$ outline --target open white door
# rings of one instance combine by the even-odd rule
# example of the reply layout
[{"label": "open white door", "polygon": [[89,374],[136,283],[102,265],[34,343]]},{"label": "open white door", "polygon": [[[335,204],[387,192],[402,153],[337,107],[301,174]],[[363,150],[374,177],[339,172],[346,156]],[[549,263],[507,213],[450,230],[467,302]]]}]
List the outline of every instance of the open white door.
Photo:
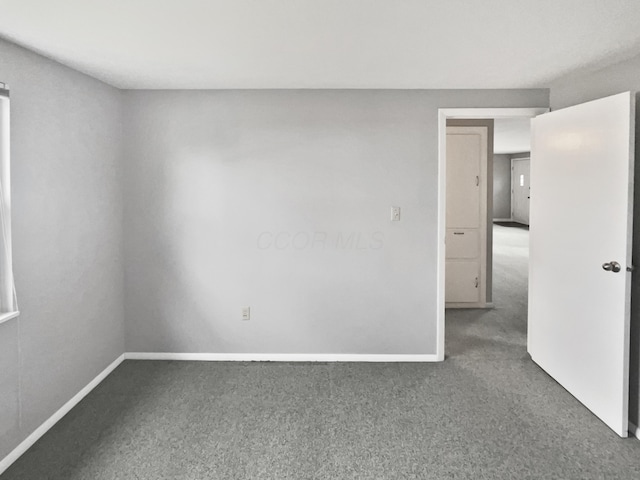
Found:
[{"label": "open white door", "polygon": [[626,268],[631,265],[635,102],[633,93],[624,93],[539,116],[532,121],[530,262],[529,285],[528,350],[533,360],[620,436],[628,436],[628,365],[631,273]]}]

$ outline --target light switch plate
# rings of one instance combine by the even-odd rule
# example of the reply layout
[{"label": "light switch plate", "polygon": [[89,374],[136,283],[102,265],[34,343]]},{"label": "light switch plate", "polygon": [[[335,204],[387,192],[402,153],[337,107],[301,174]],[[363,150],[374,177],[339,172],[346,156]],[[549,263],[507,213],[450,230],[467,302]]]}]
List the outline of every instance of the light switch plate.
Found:
[{"label": "light switch plate", "polygon": [[391,221],[400,221],[401,214],[401,210],[400,207],[391,207]]},{"label": "light switch plate", "polygon": [[242,320],[250,320],[250,307],[246,306],[248,307],[242,307]]}]

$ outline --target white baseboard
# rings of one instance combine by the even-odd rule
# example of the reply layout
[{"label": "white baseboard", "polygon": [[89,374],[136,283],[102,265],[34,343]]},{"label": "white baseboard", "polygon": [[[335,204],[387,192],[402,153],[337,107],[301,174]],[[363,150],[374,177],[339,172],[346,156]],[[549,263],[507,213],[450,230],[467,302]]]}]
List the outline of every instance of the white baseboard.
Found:
[{"label": "white baseboard", "polygon": [[0,462],[0,475],[7,469],[37,441],[99,384],[126,359],[139,360],[176,360],[199,361],[247,361],[280,362],[434,362],[441,361],[436,354],[370,354],[255,354],[197,353],[182,353],[128,352],[120,356],[79,392],[36,429]]},{"label": "white baseboard", "polygon": [[236,361],[277,362],[434,362],[441,361],[436,354],[328,354],[272,354],[268,353],[262,354],[236,353],[210,353],[136,352],[127,352],[124,359],[139,360],[175,360],[198,361]]},{"label": "white baseboard", "polygon": [[[434,354],[301,354],[235,354],[191,353],[127,352],[119,357],[35,430],[0,462],[0,475],[6,470],[38,440],[72,409],[126,359],[137,360],[171,360],[194,361],[257,361],[280,362],[433,362],[442,361]],[[629,433],[640,440],[640,428],[629,422]]]},{"label": "white baseboard", "polygon": [[117,367],[123,362],[125,355],[121,355],[87,385],[44,422],[13,450],[4,459],[0,460],[0,475],[23,454],[74,407],[89,393],[98,385]]},{"label": "white baseboard", "polygon": [[494,302],[476,303],[466,303],[450,302],[446,302],[445,305],[445,309],[494,309]]}]

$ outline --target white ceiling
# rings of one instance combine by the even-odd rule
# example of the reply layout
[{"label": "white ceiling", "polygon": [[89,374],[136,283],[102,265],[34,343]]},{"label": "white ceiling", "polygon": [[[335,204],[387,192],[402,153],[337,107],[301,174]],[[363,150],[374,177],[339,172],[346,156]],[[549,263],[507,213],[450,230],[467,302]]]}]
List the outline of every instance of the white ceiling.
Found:
[{"label": "white ceiling", "polygon": [[86,73],[122,88],[511,88],[548,86],[549,81],[578,68],[603,65],[632,56],[640,46],[640,0],[62,0],[0,0],[0,35]]},{"label": "white ceiling", "polygon": [[500,154],[530,152],[530,118],[499,118],[494,120],[494,154]]}]

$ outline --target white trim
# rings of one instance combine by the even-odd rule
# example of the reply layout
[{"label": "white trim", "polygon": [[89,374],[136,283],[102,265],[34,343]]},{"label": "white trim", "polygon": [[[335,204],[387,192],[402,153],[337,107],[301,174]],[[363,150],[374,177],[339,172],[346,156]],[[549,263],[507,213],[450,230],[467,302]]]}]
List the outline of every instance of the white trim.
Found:
[{"label": "white trim", "polygon": [[640,428],[632,423],[630,421],[629,423],[629,434],[635,437],[636,439],[640,439]]},{"label": "white trim", "polygon": [[[10,139],[10,99],[3,94],[0,98],[0,135],[2,139],[0,143],[0,190],[1,194],[0,201],[0,236],[2,237],[3,249],[2,255],[4,264],[0,267],[3,278],[2,287],[3,308],[11,310],[11,315],[18,310],[13,271],[12,248],[11,206]],[[0,322],[7,320],[3,313],[3,318]]]},{"label": "white trim", "polygon": [[14,311],[16,312],[12,312],[1,314],[0,315],[0,324],[17,317],[20,315],[20,311]]},{"label": "white trim", "polygon": [[541,114],[547,113],[551,110],[545,107],[527,108],[496,108],[442,108],[438,111],[445,114],[448,119],[494,119],[519,117],[528,118],[532,118]]},{"label": "white trim", "polygon": [[311,354],[244,353],[186,353],[164,352],[128,352],[124,354],[124,359],[139,360],[168,360],[191,361],[242,361],[247,362],[251,361],[260,362],[435,362],[440,360],[436,354]]},{"label": "white trim", "polygon": [[482,302],[474,303],[450,302],[446,304],[446,309],[491,309],[495,308],[493,302],[489,302],[481,303]]},{"label": "white trim", "polygon": [[437,295],[436,300],[437,316],[436,337],[437,341],[436,352],[439,359],[444,362],[445,354],[445,279],[446,257],[445,249],[446,231],[446,122],[449,114],[453,114],[444,109],[439,109],[438,114],[438,134],[439,138],[438,147],[438,197],[437,240]]},{"label": "white trim", "polygon": [[121,355],[81,390],[35,430],[0,462],[0,475],[8,468],[38,440],[84,398],[88,394],[98,385],[116,368],[122,363],[126,356]]},{"label": "white trim", "polygon": [[438,215],[437,225],[438,231],[437,256],[437,298],[436,302],[437,314],[437,351],[436,356],[439,361],[444,360],[445,340],[445,267],[446,205],[446,122],[448,118],[483,119],[511,118],[518,117],[532,118],[538,115],[549,112],[549,108],[440,108],[438,112]]}]

